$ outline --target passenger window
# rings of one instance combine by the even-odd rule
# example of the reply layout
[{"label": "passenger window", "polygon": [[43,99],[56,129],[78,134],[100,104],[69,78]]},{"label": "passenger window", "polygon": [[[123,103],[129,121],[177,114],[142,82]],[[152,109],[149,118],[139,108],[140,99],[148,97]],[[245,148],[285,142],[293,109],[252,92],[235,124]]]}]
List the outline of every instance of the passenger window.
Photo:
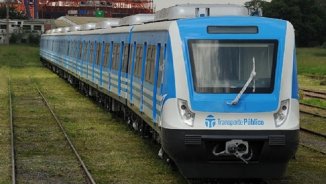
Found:
[{"label": "passenger window", "polygon": [[120,44],[116,43],[115,43],[113,47],[112,63],[112,69],[117,70],[118,70],[119,64],[119,56],[120,48]]},{"label": "passenger window", "polygon": [[90,50],[89,63],[92,64],[93,63],[94,49],[94,42],[91,42],[90,45]]},{"label": "passenger window", "polygon": [[74,41],[73,45],[73,49],[71,55],[73,58],[77,58],[76,55],[77,57],[76,51],[77,53],[77,41]]},{"label": "passenger window", "polygon": [[165,45],[163,48],[161,45],[160,49],[159,64],[158,79],[157,83],[157,87],[160,87],[162,80],[162,74],[164,65],[163,61],[164,59],[164,55]]},{"label": "passenger window", "polygon": [[69,40],[67,43],[67,50],[66,55],[69,56],[70,50],[70,44],[71,44]]},{"label": "passenger window", "polygon": [[122,72],[127,72],[128,64],[129,56],[129,52],[130,44],[126,44],[124,45],[123,54],[123,61],[122,68]]},{"label": "passenger window", "polygon": [[86,61],[87,61],[87,54],[88,46],[88,42],[85,42],[84,50],[83,55],[83,60]]},{"label": "passenger window", "polygon": [[100,63],[100,58],[102,46],[101,43],[98,43],[97,48],[96,61],[96,65],[99,65]]},{"label": "passenger window", "polygon": [[108,59],[109,61],[110,51],[110,43],[106,43],[105,46],[104,61],[104,62],[103,66],[106,67],[108,66],[108,61],[109,63]]},{"label": "passenger window", "polygon": [[149,46],[148,48],[146,60],[145,76],[145,80],[151,84],[153,84],[154,80],[154,69],[155,61],[156,51],[156,47],[153,45]]},{"label": "passenger window", "polygon": [[82,41],[79,41],[79,53],[78,58],[81,59],[82,55]]},{"label": "passenger window", "polygon": [[133,46],[131,48],[131,53],[129,58],[129,62],[128,67],[129,65],[128,69],[128,73],[132,73],[132,62],[135,56],[136,50],[136,42],[134,42]]},{"label": "passenger window", "polygon": [[136,53],[136,57],[135,66],[134,75],[138,77],[142,76],[141,75],[141,68],[143,56],[143,45],[141,44],[137,44]]}]

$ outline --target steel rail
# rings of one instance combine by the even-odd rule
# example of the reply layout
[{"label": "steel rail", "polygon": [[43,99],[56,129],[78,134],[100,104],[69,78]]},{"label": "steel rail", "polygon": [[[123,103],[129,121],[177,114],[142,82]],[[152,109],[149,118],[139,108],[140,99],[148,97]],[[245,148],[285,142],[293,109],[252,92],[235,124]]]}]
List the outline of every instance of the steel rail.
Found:
[{"label": "steel rail", "polygon": [[[302,131],[309,134],[325,138],[326,140],[326,135],[324,134],[320,134],[322,133],[317,132],[301,127],[300,126],[300,131]],[[326,152],[322,151],[312,147],[312,146],[307,145],[305,144],[301,143],[299,144],[306,148],[316,152],[320,153],[324,155],[326,155]]]},{"label": "steel rail", "polygon": [[313,113],[306,111],[300,110],[300,112],[314,116],[322,118],[326,118],[325,116],[318,114]]},{"label": "steel rail", "polygon": [[67,134],[62,124],[50,106],[48,102],[43,94],[35,84],[35,87],[42,98],[42,99],[50,112],[57,123],[59,127],[64,135],[66,140],[68,143],[70,147],[73,151],[83,170],[87,178],[91,184],[96,184],[96,183],[89,171],[85,164],[81,158],[75,147],[70,139]]},{"label": "steel rail", "polygon": [[325,138],[326,140],[326,135],[321,133],[310,130],[302,127],[300,127],[300,131],[301,130],[304,132],[314,135]]},{"label": "steel rail", "polygon": [[318,99],[325,100],[326,98],[326,92],[321,91],[317,91],[306,89],[300,89],[303,93],[303,95],[309,97]]},{"label": "steel rail", "polygon": [[12,184],[16,184],[16,171],[15,154],[15,147],[14,134],[13,117],[12,99],[11,83],[11,79],[9,77],[8,82],[8,88],[9,106],[9,120],[10,124],[11,144],[11,155],[12,179]]},{"label": "steel rail", "polygon": [[322,151],[307,145],[306,145],[302,143],[300,143],[300,145],[306,148],[315,152],[317,152],[321,154],[326,155],[326,153]]},{"label": "steel rail", "polygon": [[326,108],[313,105],[306,103],[300,102],[300,106],[301,105],[309,107],[318,109],[322,110],[326,110]]}]

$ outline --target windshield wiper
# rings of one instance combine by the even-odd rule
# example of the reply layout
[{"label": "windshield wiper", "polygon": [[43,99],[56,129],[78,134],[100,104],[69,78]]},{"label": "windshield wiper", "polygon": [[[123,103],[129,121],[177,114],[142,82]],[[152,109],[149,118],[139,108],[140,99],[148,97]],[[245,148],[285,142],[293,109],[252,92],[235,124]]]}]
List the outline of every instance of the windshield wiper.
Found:
[{"label": "windshield wiper", "polygon": [[[255,65],[255,57],[253,57],[253,66],[250,76],[245,84],[234,100],[231,102],[227,102],[228,105],[234,105],[238,104],[239,101],[242,95],[246,90],[249,85],[255,77],[256,76]],[[253,88],[253,92],[255,92],[255,81],[254,79]]]}]

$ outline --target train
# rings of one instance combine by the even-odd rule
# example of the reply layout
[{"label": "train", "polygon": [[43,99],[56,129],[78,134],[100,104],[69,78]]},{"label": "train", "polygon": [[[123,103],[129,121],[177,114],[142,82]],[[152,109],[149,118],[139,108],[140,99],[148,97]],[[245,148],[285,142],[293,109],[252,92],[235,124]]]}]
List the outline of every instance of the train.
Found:
[{"label": "train", "polygon": [[139,14],[117,19],[109,19],[105,22],[50,30],[41,36],[40,51],[40,58],[43,64],[68,81],[86,95],[98,101],[105,108],[120,115],[128,125],[142,136],[152,138],[160,144],[159,156],[173,162],[185,178],[192,179],[251,178],[280,178],[284,176],[289,161],[295,155],[299,140],[299,102],[295,48],[295,37],[293,25],[285,20],[266,18],[243,6],[228,4],[184,4],[163,9],[153,14]]}]

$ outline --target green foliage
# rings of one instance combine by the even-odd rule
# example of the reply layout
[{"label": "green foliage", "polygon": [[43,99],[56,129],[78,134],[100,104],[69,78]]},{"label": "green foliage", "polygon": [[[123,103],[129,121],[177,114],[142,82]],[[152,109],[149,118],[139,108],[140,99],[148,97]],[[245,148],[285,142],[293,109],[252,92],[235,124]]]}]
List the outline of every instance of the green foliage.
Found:
[{"label": "green foliage", "polygon": [[14,43],[20,43],[21,40],[23,36],[21,33],[13,33],[10,38],[10,42],[11,44]]},{"label": "green foliage", "polygon": [[40,41],[40,35],[36,34],[30,34],[29,37],[29,43],[35,45],[39,45]]},{"label": "green foliage", "polygon": [[[9,7],[9,18],[12,19],[26,19],[26,15],[25,17],[24,12],[20,12],[16,11],[14,7]],[[4,6],[2,7],[0,7],[0,19],[2,19],[6,18],[6,7]]]},{"label": "green foliage", "polygon": [[321,49],[322,48],[326,49],[326,41],[321,45]]},{"label": "green foliage", "polygon": [[326,3],[322,0],[272,0],[271,2],[267,2],[262,0],[251,0],[245,4],[249,7],[261,7],[263,10],[263,15],[266,17],[277,18],[286,20],[290,21],[293,25],[296,31],[296,41],[298,45],[304,47],[315,46],[319,46],[323,44],[326,40],[326,23]]}]

